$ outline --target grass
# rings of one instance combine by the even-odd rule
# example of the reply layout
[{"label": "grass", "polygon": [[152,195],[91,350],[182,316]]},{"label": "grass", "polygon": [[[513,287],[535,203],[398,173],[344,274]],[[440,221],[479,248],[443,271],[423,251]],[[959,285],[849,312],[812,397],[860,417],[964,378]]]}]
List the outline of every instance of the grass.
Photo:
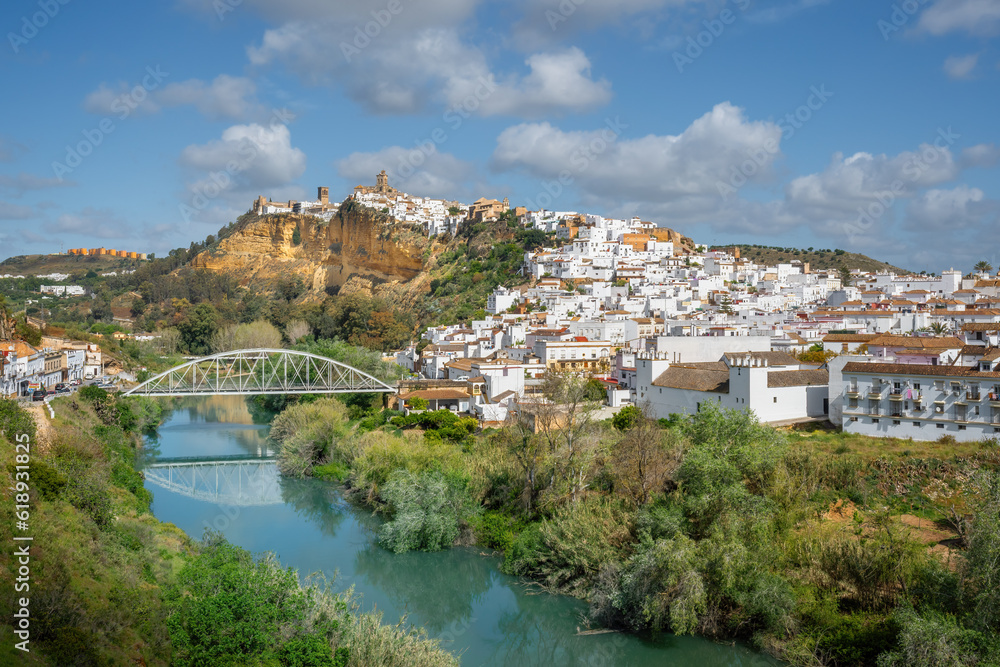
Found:
[{"label": "grass", "polygon": [[880,457],[907,459],[911,458],[948,460],[957,457],[971,457],[987,449],[981,442],[959,442],[946,444],[936,441],[920,441],[898,438],[881,438],[842,432],[827,426],[816,424],[805,424],[785,431],[790,447],[825,456],[836,456],[853,455],[866,459],[875,459]]}]

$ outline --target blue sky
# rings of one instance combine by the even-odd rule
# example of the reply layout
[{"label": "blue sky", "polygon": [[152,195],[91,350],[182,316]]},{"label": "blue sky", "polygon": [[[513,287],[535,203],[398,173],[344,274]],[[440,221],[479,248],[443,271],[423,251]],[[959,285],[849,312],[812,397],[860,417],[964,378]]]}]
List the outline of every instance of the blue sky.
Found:
[{"label": "blue sky", "polygon": [[0,113],[0,257],[95,245],[158,253],[202,239],[249,208],[254,197],[312,198],[321,184],[338,200],[385,168],[392,184],[414,194],[461,200],[508,196],[512,203],[617,216],[638,215],[708,243],[737,242],[856,250],[916,270],[966,269],[982,258],[1000,267],[997,103],[1000,99],[1000,0],[561,0],[490,2],[483,0],[178,0],[155,3],[17,0],[0,8],[0,72],[6,93]]}]

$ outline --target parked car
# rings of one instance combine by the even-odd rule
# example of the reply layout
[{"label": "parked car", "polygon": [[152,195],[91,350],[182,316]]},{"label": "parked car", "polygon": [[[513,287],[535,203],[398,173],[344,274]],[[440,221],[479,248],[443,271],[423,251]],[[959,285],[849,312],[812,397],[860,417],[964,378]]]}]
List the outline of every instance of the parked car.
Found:
[{"label": "parked car", "polygon": [[82,382],[80,379],[72,379],[70,383],[71,386],[81,386]]},{"label": "parked car", "polygon": [[54,388],[56,392],[58,392],[62,390],[67,388],[67,387],[66,383],[57,383]]},{"label": "parked car", "polygon": [[46,391],[41,389],[36,389],[38,390],[34,390],[31,396],[32,401],[43,401],[46,397]]},{"label": "parked car", "polygon": [[51,396],[53,396],[57,394],[57,392],[53,389],[54,390],[49,390],[45,392],[46,397]]}]

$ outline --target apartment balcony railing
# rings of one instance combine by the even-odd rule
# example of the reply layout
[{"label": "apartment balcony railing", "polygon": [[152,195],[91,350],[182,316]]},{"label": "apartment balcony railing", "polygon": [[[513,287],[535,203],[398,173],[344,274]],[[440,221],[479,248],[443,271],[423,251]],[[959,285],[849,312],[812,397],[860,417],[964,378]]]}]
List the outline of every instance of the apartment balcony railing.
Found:
[{"label": "apartment balcony railing", "polygon": [[981,393],[978,391],[970,391],[972,390],[966,392],[966,400],[973,401],[981,401]]}]

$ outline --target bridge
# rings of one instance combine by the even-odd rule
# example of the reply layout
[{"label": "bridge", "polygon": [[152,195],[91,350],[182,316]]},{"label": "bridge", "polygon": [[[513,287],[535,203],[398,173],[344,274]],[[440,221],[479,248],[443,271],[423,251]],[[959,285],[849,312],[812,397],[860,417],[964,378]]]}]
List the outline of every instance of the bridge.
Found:
[{"label": "bridge", "polygon": [[224,352],[190,361],[151,378],[124,393],[125,396],[253,395],[262,394],[325,394],[363,392],[396,393],[396,388],[360,370],[325,357],[299,351],[274,349],[253,349]]},{"label": "bridge", "polygon": [[163,489],[175,492],[190,498],[233,507],[247,507],[283,504],[280,477],[273,458],[219,457],[219,460],[160,460],[144,467],[145,480]]}]

